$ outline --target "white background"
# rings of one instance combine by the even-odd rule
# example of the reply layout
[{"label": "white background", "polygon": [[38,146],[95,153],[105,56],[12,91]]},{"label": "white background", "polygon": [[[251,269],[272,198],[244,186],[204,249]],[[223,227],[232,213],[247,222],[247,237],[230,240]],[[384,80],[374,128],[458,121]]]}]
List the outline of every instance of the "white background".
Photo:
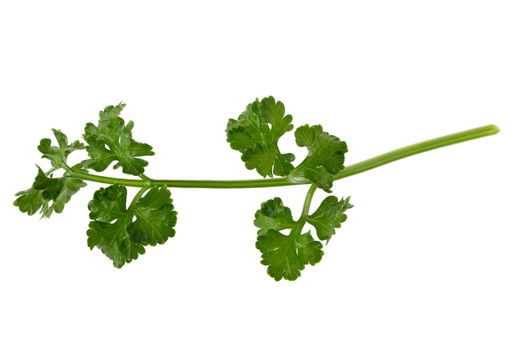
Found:
[{"label": "white background", "polygon": [[[525,13],[522,1],[222,1],[177,2],[89,1],[2,1],[0,7],[0,148],[2,152],[0,287],[0,349],[199,349],[210,348],[247,349],[314,348],[347,349],[525,349],[525,236],[524,211]],[[427,153],[337,182],[333,189],[336,196],[353,196],[349,218],[325,250],[321,264],[307,268],[297,282],[276,282],[267,276],[254,245],[256,234],[252,216],[262,201],[278,195],[297,213],[304,197],[305,187],[239,190],[208,190],[174,189],[173,194],[179,217],[176,237],[163,246],[154,247],[133,263],[118,271],[99,251],[86,248],[87,204],[98,184],[91,184],[76,195],[61,214],[45,220],[20,214],[12,204],[15,192],[31,185],[40,160],[36,147],[41,137],[51,137],[51,127],[62,129],[72,139],[80,137],[85,122],[96,121],[99,109],[124,100],[128,105],[122,116],[135,121],[135,139],[152,144],[156,152],[146,173],[153,178],[256,178],[226,144],[224,130],[228,118],[237,116],[251,100],[271,94],[283,101],[297,124],[319,123],[349,143],[348,164],[421,140],[491,123],[501,126],[499,135]],[[289,134],[282,146],[301,156]],[[314,203],[325,197],[319,190]]]}]

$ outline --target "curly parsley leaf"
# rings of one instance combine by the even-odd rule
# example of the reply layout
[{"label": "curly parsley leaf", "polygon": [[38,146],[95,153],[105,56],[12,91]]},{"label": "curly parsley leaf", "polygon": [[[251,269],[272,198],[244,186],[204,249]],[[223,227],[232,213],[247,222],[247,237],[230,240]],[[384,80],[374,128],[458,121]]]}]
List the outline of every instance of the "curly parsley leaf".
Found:
[{"label": "curly parsley leaf", "polygon": [[279,139],[287,132],[293,129],[292,120],[292,116],[288,114],[285,115],[285,108],[283,103],[270,96],[250,103],[237,119],[229,119],[227,126],[227,139],[232,149],[242,152],[241,158],[245,163],[246,168],[255,170],[264,177],[276,175],[279,176],[287,176],[293,168],[294,155],[290,153],[281,153],[278,146]]},{"label": "curly parsley leaf", "polygon": [[317,237],[321,240],[325,240],[329,241],[331,237],[335,234],[335,229],[341,227],[341,225],[347,218],[345,211],[353,207],[349,202],[350,198],[343,198],[339,200],[334,196],[329,196],[323,200],[316,211],[312,214],[307,216],[306,221],[316,228]]},{"label": "curly parsley leaf", "polygon": [[[287,280],[294,280],[298,278],[307,264],[314,265],[320,261],[323,255],[322,247],[322,243],[317,241],[311,236],[310,232],[305,233],[301,233],[304,222],[295,222],[292,218],[290,209],[283,205],[281,198],[275,198],[262,204],[261,209],[256,212],[254,224],[259,228],[257,239],[256,247],[262,254],[261,264],[268,266],[267,273],[277,281],[283,278]],[[284,229],[290,229],[289,236],[279,232]]]},{"label": "curly parsley leaf", "polygon": [[79,179],[68,177],[53,178],[52,175],[48,175],[38,168],[38,173],[31,188],[17,193],[18,197],[13,204],[18,207],[20,211],[32,215],[39,211],[43,217],[49,217],[54,213],[61,213],[74,194],[78,192],[82,187],[87,186],[85,182]]},{"label": "curly parsley leaf", "polygon": [[140,197],[127,208],[127,190],[125,186],[119,185],[112,185],[106,188],[102,188],[95,192],[93,199],[88,205],[91,221],[87,232],[88,240],[88,246],[92,249],[97,246],[109,258],[113,261],[114,266],[120,268],[125,264],[137,259],[140,255],[145,253],[145,246],[165,243],[167,239],[175,235],[174,227],[176,223],[177,215],[173,208],[171,194],[167,188],[158,186],[150,188],[146,194],[139,193]]},{"label": "curly parsley leaf", "polygon": [[143,174],[148,162],[138,157],[155,155],[151,146],[147,144],[135,141],[132,136],[133,122],[131,121],[126,124],[120,116],[125,104],[121,103],[115,106],[109,106],[99,113],[98,127],[91,123],[86,124],[84,135],[84,139],[88,144],[86,148],[90,158],[83,162],[85,166],[100,172],[106,169],[112,162],[116,162],[114,168],[122,167],[122,171],[127,174],[136,175]]},{"label": "curly parsley leaf", "polygon": [[308,154],[301,164],[296,167],[289,177],[294,180],[301,179],[305,179],[329,193],[333,183],[333,175],[344,169],[345,154],[348,150],[346,143],[335,136],[331,135],[323,130],[322,126],[318,125],[310,126],[307,124],[296,129],[295,134],[297,146],[308,148]]}]

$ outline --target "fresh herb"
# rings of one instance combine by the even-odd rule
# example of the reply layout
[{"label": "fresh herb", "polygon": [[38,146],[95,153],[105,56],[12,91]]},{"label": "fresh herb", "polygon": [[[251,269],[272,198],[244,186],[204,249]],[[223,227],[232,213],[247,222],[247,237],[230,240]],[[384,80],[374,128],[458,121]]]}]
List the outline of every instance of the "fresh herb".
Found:
[{"label": "fresh herb", "polygon": [[[250,103],[237,119],[229,119],[226,130],[227,139],[232,149],[239,151],[247,169],[254,169],[264,178],[255,180],[157,180],[149,178],[145,173],[148,162],[142,157],[155,155],[150,145],[135,140],[132,134],[133,122],[126,123],[120,116],[126,104],[107,107],[99,113],[98,125],[87,123],[84,130],[84,143],[77,141],[70,142],[60,130],[53,129],[56,145],[48,138],[41,139],[38,149],[50,163],[50,169],[45,171],[38,167],[36,177],[31,188],[17,193],[14,204],[23,212],[31,216],[39,212],[44,219],[61,212],[74,195],[90,181],[110,185],[96,191],[88,205],[90,222],[87,234],[87,244],[92,249],[97,247],[119,268],[145,254],[145,247],[164,243],[174,236],[177,217],[169,188],[251,188],[310,184],[301,212],[295,221],[290,209],[277,197],[263,202],[260,209],[256,211],[254,223],[258,229],[255,247],[261,252],[261,263],[266,266],[268,274],[276,280],[296,280],[306,266],[318,264],[324,255],[323,248],[347,219],[347,210],[352,208],[349,197],[341,198],[332,195],[326,196],[315,210],[310,209],[313,197],[317,188],[330,193],[334,181],[351,176],[412,155],[461,142],[496,134],[499,130],[495,125],[489,125],[433,139],[412,145],[345,167],[345,155],[348,151],[347,144],[323,129],[321,125],[304,125],[297,128],[294,133],[297,146],[306,148],[309,154],[295,166],[296,155],[288,152],[284,153],[279,148],[279,140],[293,129],[293,117],[285,111],[284,104],[270,96]],[[112,164],[114,169],[121,168],[123,173],[136,176],[136,179],[108,177],[94,174],[89,171],[103,172]],[[68,156],[73,152],[86,150],[88,158],[75,165],[68,164]],[[132,199],[128,201],[128,188],[139,188]]]}]

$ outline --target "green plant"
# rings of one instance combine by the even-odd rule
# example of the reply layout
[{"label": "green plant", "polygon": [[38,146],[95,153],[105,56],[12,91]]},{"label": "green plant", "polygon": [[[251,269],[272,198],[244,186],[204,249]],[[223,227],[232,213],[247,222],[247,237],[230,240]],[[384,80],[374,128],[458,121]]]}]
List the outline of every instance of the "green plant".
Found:
[{"label": "green plant", "polygon": [[[308,154],[298,165],[294,165],[295,157],[292,153],[282,153],[278,145],[280,137],[293,129],[292,116],[285,113],[285,106],[271,96],[250,103],[237,119],[229,119],[226,131],[227,139],[232,149],[239,151],[247,169],[255,169],[264,178],[256,180],[157,180],[147,177],[144,172],[148,162],[141,157],[155,155],[150,145],[136,141],[132,136],[133,122],[125,123],[120,115],[125,105],[109,106],[99,113],[98,125],[88,123],[84,130],[84,143],[78,141],[70,142],[60,130],[53,129],[56,145],[48,138],[41,139],[38,149],[52,165],[46,172],[40,168],[31,188],[17,193],[14,204],[23,212],[32,215],[38,212],[45,218],[63,211],[65,204],[89,181],[111,185],[97,190],[88,205],[90,221],[86,241],[91,249],[97,247],[119,268],[145,253],[145,247],[164,243],[175,234],[174,227],[177,221],[177,213],[174,209],[169,187],[204,188],[243,188],[300,185],[310,184],[299,218],[295,221],[290,210],[279,197],[264,202],[255,214],[254,224],[258,228],[256,244],[262,255],[261,263],[268,266],[268,274],[276,280],[296,280],[307,264],[314,265],[323,257],[323,241],[327,243],[347,218],[346,211],[352,207],[348,198],[339,199],[332,195],[327,196],[315,211],[310,210],[312,198],[317,187],[330,194],[333,182],[415,154],[497,133],[499,129],[493,124],[433,139],[401,148],[349,166],[344,166],[345,155],[348,150],[345,142],[323,130],[320,125],[302,125],[295,130],[295,139],[298,147],[306,147]],[[121,168],[123,173],[139,177],[135,179],[109,177],[92,174],[90,170],[101,172],[111,166]],[[74,165],[67,163],[70,153],[85,149],[89,158]],[[128,187],[138,187],[138,192],[128,201]],[[304,228],[307,223],[312,226],[315,236]]]}]

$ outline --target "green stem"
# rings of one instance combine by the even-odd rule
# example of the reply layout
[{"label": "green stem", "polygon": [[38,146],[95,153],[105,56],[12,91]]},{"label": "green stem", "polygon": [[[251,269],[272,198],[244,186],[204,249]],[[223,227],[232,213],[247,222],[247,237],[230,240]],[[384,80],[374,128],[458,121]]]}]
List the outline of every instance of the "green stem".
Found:
[{"label": "green stem", "polygon": [[[147,187],[142,187],[136,194],[133,199],[129,207],[130,209],[134,208],[134,207],[140,199],[145,191],[149,188]],[[132,210],[129,211],[132,212]]]},{"label": "green stem", "polygon": [[432,139],[407,146],[395,150],[346,167],[339,173],[334,176],[334,179],[339,179],[358,174],[406,157],[425,152],[435,149],[455,144],[496,134],[501,130],[495,125],[487,125],[485,126],[476,128]]},{"label": "green stem", "polygon": [[152,181],[153,180],[144,174],[140,174],[139,177],[143,180],[144,180],[147,186],[151,186]]},{"label": "green stem", "polygon": [[311,185],[306,195],[304,202],[303,207],[300,218],[299,217],[299,222],[305,221],[307,216],[308,216],[311,203],[314,194],[317,188],[315,185]]},{"label": "green stem", "polygon": [[[494,125],[485,126],[456,133],[432,139],[401,148],[395,150],[346,167],[340,172],[333,177],[336,180],[344,178],[367,171],[400,159],[439,148],[471,140],[497,134],[500,129]],[[116,178],[83,173],[72,170],[68,170],[70,176],[90,181],[109,184],[118,184],[135,187],[160,186],[187,188],[251,188],[285,186],[307,184],[309,183],[305,181],[299,182],[291,182],[285,177],[279,178],[248,180],[158,180],[146,178],[141,180]]]},{"label": "green stem", "polygon": [[300,235],[305,224],[308,216],[312,199],[317,188],[315,185],[311,185],[309,189],[306,194],[301,215],[297,221],[296,220],[296,224],[292,229],[290,233],[290,236],[295,236]]}]

